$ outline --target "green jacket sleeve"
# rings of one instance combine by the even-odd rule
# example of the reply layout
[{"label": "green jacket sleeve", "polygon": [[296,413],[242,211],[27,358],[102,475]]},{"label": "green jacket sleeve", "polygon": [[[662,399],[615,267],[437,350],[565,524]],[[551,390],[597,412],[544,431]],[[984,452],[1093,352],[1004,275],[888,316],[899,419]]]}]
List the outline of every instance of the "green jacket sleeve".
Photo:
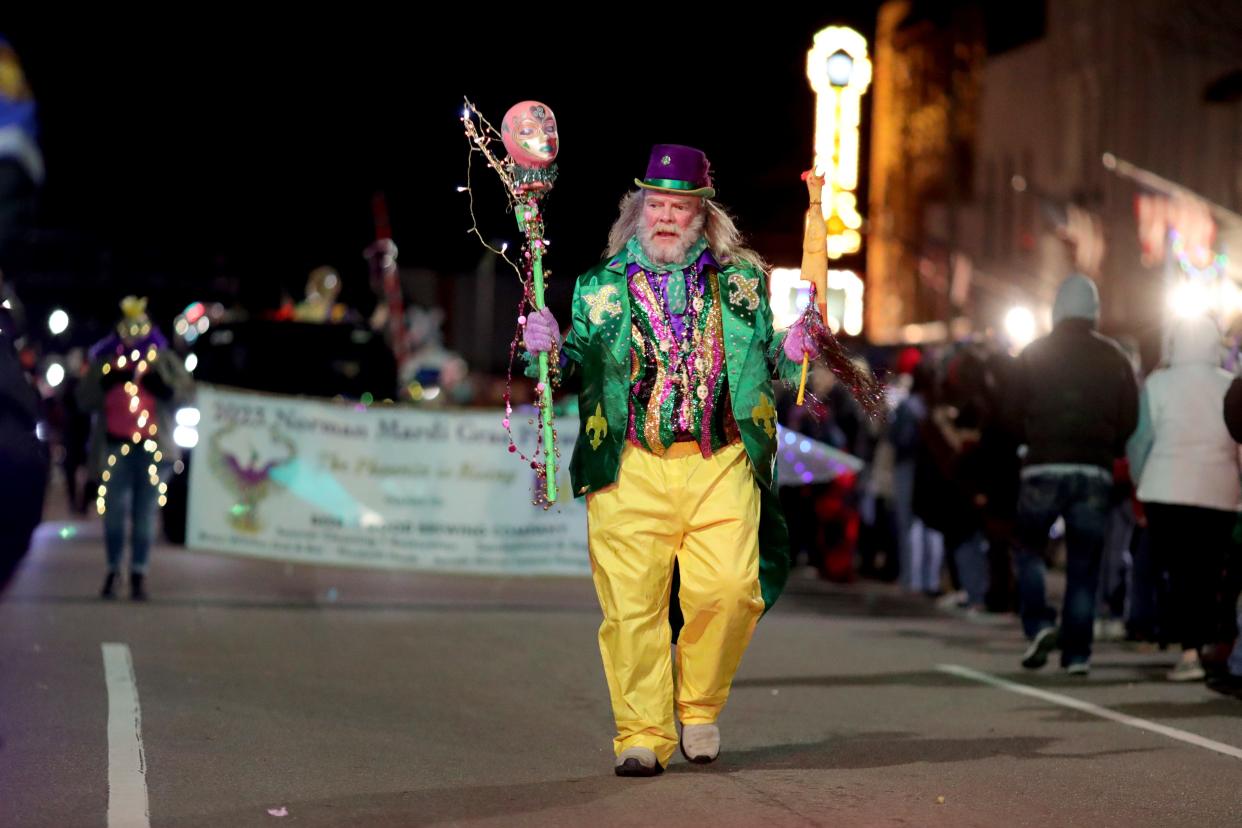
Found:
[{"label": "green jacket sleeve", "polygon": [[769,300],[767,273],[760,272],[760,307],[756,314],[756,336],[761,338],[761,342],[766,343],[765,350],[770,371],[773,378],[796,386],[801,380],[801,363],[789,360],[784,351],[784,342],[788,331],[774,332],[773,318]]}]

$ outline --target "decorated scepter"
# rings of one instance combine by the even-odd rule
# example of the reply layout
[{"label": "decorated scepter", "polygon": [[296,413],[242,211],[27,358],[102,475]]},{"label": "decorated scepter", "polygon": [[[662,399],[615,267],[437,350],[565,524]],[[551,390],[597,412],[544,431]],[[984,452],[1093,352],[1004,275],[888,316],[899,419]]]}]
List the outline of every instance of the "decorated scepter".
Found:
[{"label": "decorated scepter", "polygon": [[[802,177],[808,187],[809,203],[804,226],[803,251],[800,278],[811,283],[811,299],[807,314],[818,314],[818,322],[821,328],[826,317],[827,253],[827,230],[822,210],[822,190],[826,177],[813,170],[803,173]],[[801,366],[801,376],[796,403],[803,406],[809,361],[804,354]]]},{"label": "decorated scepter", "polygon": [[[805,218],[801,278],[811,284],[811,299],[798,321],[802,336],[815,346],[814,351],[846,386],[868,415],[881,420],[885,412],[884,392],[869,371],[856,364],[826,324],[827,276],[828,262],[826,225],[822,211],[822,192],[826,177],[814,169],[801,175],[808,188],[809,203]],[[806,400],[806,384],[810,358],[804,353],[801,364],[801,374],[796,402],[800,407]],[[811,411],[819,417],[826,408],[811,394]]]},{"label": "decorated scepter", "polygon": [[[505,115],[499,134],[467,99],[462,121],[472,150],[482,153],[503,184],[520,229],[525,238],[519,272],[525,287],[523,304],[529,303],[535,311],[545,308],[543,258],[547,246],[540,203],[554,184],[557,172],[554,162],[558,151],[558,137],[555,118],[549,107],[536,101],[525,101],[512,106]],[[551,376],[557,353],[540,352],[538,356],[538,383],[536,388],[540,418],[543,461],[531,463],[545,480],[547,504],[557,500],[555,431],[553,421]],[[498,136],[509,155],[502,162],[493,152],[492,143]],[[511,403],[506,397],[505,428],[510,428]],[[492,251],[505,257],[507,247]],[[517,451],[510,436],[510,452]],[[471,230],[478,234],[477,225]],[[526,320],[520,316],[519,325]]]}]

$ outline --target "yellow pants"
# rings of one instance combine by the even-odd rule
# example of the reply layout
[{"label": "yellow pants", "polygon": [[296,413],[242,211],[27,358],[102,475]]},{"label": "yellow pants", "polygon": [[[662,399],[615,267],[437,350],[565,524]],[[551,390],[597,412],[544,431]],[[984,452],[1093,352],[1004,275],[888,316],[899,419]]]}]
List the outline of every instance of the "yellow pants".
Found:
[{"label": "yellow pants", "polygon": [[727,699],[732,680],[764,607],[758,576],[759,493],[743,446],[735,443],[705,460],[694,443],[675,443],[662,458],[630,445],[623,449],[618,483],[588,496],[588,530],[593,579],[604,617],[598,635],[617,731],[615,753],[631,747],[648,747],[665,766],[677,747],[669,611],[671,579],[675,559],[680,573],[680,602],[685,621],[677,647],[676,710],[683,724],[711,723],[717,719]]}]

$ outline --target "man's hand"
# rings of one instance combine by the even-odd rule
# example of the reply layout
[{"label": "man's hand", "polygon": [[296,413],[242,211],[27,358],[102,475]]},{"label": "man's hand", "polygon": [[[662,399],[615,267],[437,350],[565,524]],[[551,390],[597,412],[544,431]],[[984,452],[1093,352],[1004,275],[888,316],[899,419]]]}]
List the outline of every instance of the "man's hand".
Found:
[{"label": "man's hand", "polygon": [[527,350],[534,354],[550,352],[560,344],[560,329],[550,309],[546,307],[530,314],[526,319],[524,330],[524,343]]},{"label": "man's hand", "polygon": [[807,332],[804,322],[800,319],[788,331],[783,345],[785,354],[790,361],[800,363],[805,355],[808,359],[815,359],[819,354],[819,347],[812,336]]}]

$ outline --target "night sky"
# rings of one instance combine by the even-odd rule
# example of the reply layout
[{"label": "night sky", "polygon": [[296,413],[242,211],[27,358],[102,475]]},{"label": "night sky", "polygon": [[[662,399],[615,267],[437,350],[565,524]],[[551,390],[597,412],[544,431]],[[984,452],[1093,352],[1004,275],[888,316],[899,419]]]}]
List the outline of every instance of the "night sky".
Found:
[{"label": "night sky", "polygon": [[[42,142],[49,172],[39,214],[39,231],[20,290],[33,309],[50,300],[110,322],[116,299],[128,292],[150,292],[157,316],[166,318],[194,299],[223,300],[235,289],[249,302],[273,302],[281,286],[298,297],[308,269],[327,262],[342,270],[350,299],[364,307],[371,303],[360,252],[372,237],[370,197],[377,189],[387,193],[402,264],[453,274],[473,271],[482,250],[466,233],[470,221],[462,194],[467,149],[458,120],[463,94],[471,97],[494,122],[517,99],[540,98],[555,110],[561,130],[560,178],[547,206],[552,271],[564,274],[553,290],[553,307],[567,300],[572,275],[597,261],[619,199],[643,172],[652,143],[686,143],[704,148],[713,162],[719,201],[732,208],[763,254],[780,263],[796,264],[805,190],[797,175],[811,162],[813,98],[805,79],[805,56],[817,28],[843,22],[871,35],[876,4],[852,2],[757,17],[649,10],[607,24],[561,17],[542,35],[487,19],[481,12],[431,25],[416,17],[270,27],[190,23],[124,27],[123,34],[83,25],[74,29],[11,25],[5,30],[22,59],[41,109]],[[477,213],[490,236],[516,238],[498,186],[478,167]]]}]

